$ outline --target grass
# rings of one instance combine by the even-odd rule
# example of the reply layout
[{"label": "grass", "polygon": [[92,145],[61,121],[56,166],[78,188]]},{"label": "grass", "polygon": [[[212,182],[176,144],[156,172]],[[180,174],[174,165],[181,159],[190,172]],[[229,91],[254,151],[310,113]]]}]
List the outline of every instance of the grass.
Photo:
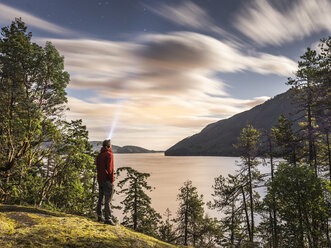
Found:
[{"label": "grass", "polygon": [[0,204],[0,247],[47,247],[51,248],[56,247],[87,247],[91,248],[98,247],[121,248],[128,247],[132,248],[137,247],[152,248],[174,248],[179,246],[172,245],[143,234],[135,232],[120,225],[112,226],[102,224],[84,217],[72,215],[31,207],[6,205]]}]

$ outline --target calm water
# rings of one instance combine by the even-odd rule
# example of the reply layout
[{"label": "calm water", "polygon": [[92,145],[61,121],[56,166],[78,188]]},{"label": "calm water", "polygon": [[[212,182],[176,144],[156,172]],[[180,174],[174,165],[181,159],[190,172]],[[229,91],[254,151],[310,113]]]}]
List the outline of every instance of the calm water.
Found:
[{"label": "calm water", "polygon": [[[114,163],[115,161],[115,169],[120,167],[129,166],[141,172],[147,172],[151,175],[148,181],[149,185],[156,188],[152,192],[148,193],[152,200],[152,205],[159,213],[163,214],[168,207],[174,216],[178,207],[177,196],[179,192],[179,188],[183,185],[186,180],[191,180],[193,184],[197,189],[199,194],[203,194],[204,198],[204,202],[211,200],[212,186],[214,183],[214,178],[220,175],[226,176],[230,173],[234,173],[236,169],[235,161],[240,159],[235,157],[198,157],[194,156],[190,157],[167,157],[162,154],[164,153],[154,153],[150,154],[115,154]],[[206,212],[212,217],[219,217],[220,213],[210,210],[205,206]],[[121,200],[118,195],[114,195],[113,201],[117,205]],[[114,215],[121,219],[121,211],[114,210]]]}]

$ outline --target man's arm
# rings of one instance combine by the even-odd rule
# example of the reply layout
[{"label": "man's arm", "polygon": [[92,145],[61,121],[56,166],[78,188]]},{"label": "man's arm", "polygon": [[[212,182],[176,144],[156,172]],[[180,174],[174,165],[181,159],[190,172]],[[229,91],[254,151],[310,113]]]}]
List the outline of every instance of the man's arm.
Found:
[{"label": "man's arm", "polygon": [[109,154],[107,154],[105,161],[106,164],[105,165],[106,171],[111,182],[113,181],[113,169],[111,165],[111,155]]}]

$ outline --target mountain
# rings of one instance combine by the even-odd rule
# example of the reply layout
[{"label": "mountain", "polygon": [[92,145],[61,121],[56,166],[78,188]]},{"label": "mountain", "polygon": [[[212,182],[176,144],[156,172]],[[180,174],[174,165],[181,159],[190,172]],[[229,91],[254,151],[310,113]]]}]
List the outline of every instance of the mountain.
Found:
[{"label": "mountain", "polygon": [[91,247],[108,248],[142,247],[147,248],[172,248],[181,247],[166,243],[151,237],[126,228],[120,225],[112,226],[103,224],[81,216],[72,215],[31,207],[7,205],[0,204],[0,247],[51,247],[55,248],[70,247],[84,247],[89,248]]},{"label": "mountain", "polygon": [[[159,151],[149,150],[141,147],[135,146],[127,146],[119,147],[121,146],[112,145],[112,151],[115,153],[152,153],[161,152]],[[93,150],[96,151],[100,151],[100,150],[102,146],[102,141],[90,141],[90,143],[93,147]]]},{"label": "mountain", "polygon": [[260,129],[268,130],[277,123],[279,116],[283,114],[290,119],[294,119],[292,113],[296,113],[298,108],[293,102],[292,92],[290,90],[282,94],[278,95],[273,98],[268,100],[262,104],[254,107],[248,111],[242,112],[231,117],[208,125],[199,133],[184,139],[165,151],[165,156],[237,156],[236,151],[232,145],[236,143],[242,129],[249,124],[253,125],[255,128]]}]

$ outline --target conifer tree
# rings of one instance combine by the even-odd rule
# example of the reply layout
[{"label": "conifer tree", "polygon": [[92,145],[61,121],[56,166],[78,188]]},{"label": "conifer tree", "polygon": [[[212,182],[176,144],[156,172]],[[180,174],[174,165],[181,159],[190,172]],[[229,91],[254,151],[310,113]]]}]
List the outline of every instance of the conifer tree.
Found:
[{"label": "conifer tree", "polygon": [[[259,195],[254,189],[261,180],[261,175],[257,167],[260,163],[258,159],[257,160],[260,135],[260,132],[250,125],[246,126],[248,127],[242,129],[238,142],[235,146],[241,154],[241,163],[237,164],[240,166],[239,176],[240,174],[241,187],[241,191],[243,200],[244,210],[246,218],[246,222],[247,232],[249,236],[249,240],[252,246],[254,244],[255,224],[255,219],[254,215],[255,211],[255,206]],[[248,199],[246,195],[246,194],[248,194]]]},{"label": "conifer tree", "polygon": [[174,229],[174,225],[172,224],[173,220],[171,218],[172,215],[170,210],[167,208],[164,214],[165,218],[165,220],[161,222],[159,229],[159,235],[160,239],[166,242],[170,243],[174,242],[177,238],[176,239],[176,234]]},{"label": "conifer tree", "polygon": [[[280,238],[279,230],[279,226],[277,208],[277,202],[275,196],[271,197],[264,197],[262,201],[258,206],[258,210],[261,220],[258,226],[257,230],[261,239],[261,243],[263,247],[271,247],[273,248],[282,247],[279,242]],[[262,145],[264,164],[266,166],[270,165],[270,172],[270,176],[267,176],[269,173],[267,173],[265,178],[263,186],[268,188],[268,184],[272,183],[274,179],[275,172],[277,167],[277,163],[275,162],[274,157],[280,154],[284,155],[285,151],[279,151],[276,155],[275,148],[275,139],[274,132],[276,131],[270,133],[266,131],[263,131],[264,142]],[[280,136],[281,138],[280,133],[276,133]]]},{"label": "conifer tree", "polygon": [[[291,85],[297,102],[299,103],[300,109],[304,113],[305,117],[304,132],[302,132],[302,138],[307,141],[308,146],[307,148],[306,161],[315,168],[316,176],[318,169],[316,146],[315,142],[318,138],[316,120],[319,120],[322,126],[328,130],[326,133],[328,135],[330,122],[329,118],[330,98],[330,50],[330,38],[327,40],[322,40],[322,53],[320,54],[316,51],[309,48],[308,47],[306,52],[300,57],[301,59],[298,63],[298,69],[294,78],[289,78],[288,84]],[[327,143],[329,141],[327,136]]]},{"label": "conifer tree", "polygon": [[215,179],[213,187],[214,192],[212,193],[213,201],[207,203],[211,209],[215,209],[220,212],[225,216],[221,218],[221,223],[220,227],[222,231],[222,237],[218,243],[223,247],[239,247],[242,243],[245,237],[245,231],[243,225],[244,221],[245,222],[243,214],[243,207],[244,209],[243,201],[241,193],[241,183],[236,176],[229,174],[227,178],[226,178],[221,175]]},{"label": "conifer tree", "polygon": [[124,215],[122,224],[135,230],[155,237],[157,236],[157,230],[161,215],[155,211],[155,209],[151,207],[151,198],[144,191],[151,191],[152,187],[148,185],[147,178],[151,175],[148,173],[143,173],[136,170],[130,167],[122,167],[117,169],[117,176],[119,177],[122,173],[126,174],[124,178],[118,182],[118,187],[121,189],[118,194],[123,194],[125,197],[123,201],[120,203],[124,205],[123,211]]},{"label": "conifer tree", "polygon": [[200,222],[202,221],[204,212],[203,207],[204,204],[202,199],[202,195],[199,196],[197,192],[197,188],[192,185],[192,181],[187,180],[184,184],[179,190],[180,192],[177,197],[177,199],[179,202],[179,207],[177,213],[177,218],[174,220],[177,224],[177,232],[180,237],[180,242],[184,245],[192,244],[194,246],[197,239],[197,228]]},{"label": "conifer tree", "polygon": [[331,79],[331,35],[326,39],[322,39],[319,46],[320,50],[320,57],[318,81],[320,82],[317,89],[317,99],[314,105],[314,110],[318,126],[318,130],[320,131],[322,138],[321,137],[322,142],[319,146],[321,153],[320,158],[321,164],[325,164],[327,169],[329,174],[329,179],[331,182],[331,160],[330,139],[331,115],[330,111],[331,105],[331,89],[330,85]]},{"label": "conifer tree", "polygon": [[273,138],[274,136],[276,146],[280,149],[280,155],[286,159],[290,163],[296,165],[296,164],[300,158],[300,156],[298,156],[301,147],[300,146],[300,140],[294,132],[292,127],[293,123],[287,118],[283,115],[280,115],[278,122],[275,127],[271,129],[272,133]]}]

